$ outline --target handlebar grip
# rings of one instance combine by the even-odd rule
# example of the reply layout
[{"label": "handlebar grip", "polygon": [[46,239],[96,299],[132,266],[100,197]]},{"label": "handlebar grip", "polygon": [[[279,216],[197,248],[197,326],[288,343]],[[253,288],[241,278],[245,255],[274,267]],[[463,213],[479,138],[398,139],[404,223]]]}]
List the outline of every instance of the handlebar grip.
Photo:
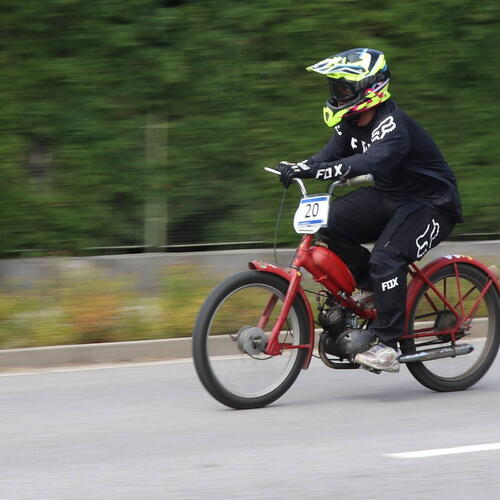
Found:
[{"label": "handlebar grip", "polygon": [[375,180],[374,179],[372,174],[364,174],[366,175],[361,175],[347,180],[345,183],[346,186],[354,186],[360,184],[367,183],[371,183]]},{"label": "handlebar grip", "polygon": [[278,170],[268,167],[264,167],[264,170],[270,173],[276,174],[277,175],[281,175],[281,174]]}]

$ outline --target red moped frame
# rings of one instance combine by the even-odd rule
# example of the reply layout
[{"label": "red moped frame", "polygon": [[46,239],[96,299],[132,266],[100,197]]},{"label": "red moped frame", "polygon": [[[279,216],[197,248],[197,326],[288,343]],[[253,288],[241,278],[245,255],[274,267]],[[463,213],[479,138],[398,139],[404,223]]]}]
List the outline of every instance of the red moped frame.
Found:
[{"label": "red moped frame", "polygon": [[[352,299],[351,295],[355,288],[354,278],[345,264],[336,254],[321,246],[313,245],[314,235],[308,234],[303,237],[288,271],[272,264],[255,261],[248,263],[251,269],[278,275],[289,283],[282,309],[268,339],[265,353],[273,356],[278,355],[285,349],[307,349],[308,353],[302,369],[307,369],[310,363],[314,347],[314,317],[310,303],[301,285],[302,275],[300,269],[304,268],[312,275],[314,280],[322,285],[334,296],[338,303],[352,311],[362,319],[373,320],[376,316],[376,310],[367,308]],[[470,321],[474,313],[490,287],[495,286],[500,294],[500,283],[494,272],[480,262],[470,257],[458,255],[452,255],[435,259],[420,270],[414,263],[410,265],[409,272],[412,278],[408,288],[406,310],[407,310],[406,329],[401,339],[436,336],[432,327],[424,328],[408,333],[409,318],[408,314],[423,286],[427,285],[456,317],[455,327],[439,332],[444,335],[449,334],[452,341],[456,341],[456,336]],[[279,342],[278,338],[297,294],[301,297],[306,308],[309,320],[309,343],[297,345]],[[488,276],[487,282],[470,311],[464,311],[463,303],[467,296],[467,292],[462,295],[460,288],[458,264],[463,262],[478,268]],[[450,265],[454,268],[459,294],[458,304],[451,304],[443,294],[430,282],[430,277],[442,268]],[[269,301],[262,315],[258,327],[265,328],[278,297],[273,296]],[[437,310],[431,299],[426,296],[432,307]]]}]

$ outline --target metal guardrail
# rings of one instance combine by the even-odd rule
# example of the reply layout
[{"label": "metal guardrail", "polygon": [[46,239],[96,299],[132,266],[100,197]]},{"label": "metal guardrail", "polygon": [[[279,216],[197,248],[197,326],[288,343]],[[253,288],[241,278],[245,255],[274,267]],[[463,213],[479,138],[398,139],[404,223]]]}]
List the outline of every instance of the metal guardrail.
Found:
[{"label": "metal guardrail", "polygon": [[[82,248],[80,253],[71,254],[73,256],[86,255],[90,252],[115,253],[146,253],[152,251],[169,252],[190,251],[219,249],[246,248],[250,249],[259,246],[262,248],[272,248],[273,242],[266,240],[251,240],[247,241],[233,241],[188,243],[164,245],[159,247],[140,245],[95,246]],[[500,240],[500,233],[482,232],[480,233],[465,233],[454,235],[446,241],[452,242],[487,241]],[[56,254],[63,250],[53,249],[37,249],[25,248],[8,250],[3,253],[6,258],[16,255],[22,256],[29,254],[35,254],[39,256],[50,254]],[[289,247],[289,243],[284,246],[280,244],[279,248]]]}]

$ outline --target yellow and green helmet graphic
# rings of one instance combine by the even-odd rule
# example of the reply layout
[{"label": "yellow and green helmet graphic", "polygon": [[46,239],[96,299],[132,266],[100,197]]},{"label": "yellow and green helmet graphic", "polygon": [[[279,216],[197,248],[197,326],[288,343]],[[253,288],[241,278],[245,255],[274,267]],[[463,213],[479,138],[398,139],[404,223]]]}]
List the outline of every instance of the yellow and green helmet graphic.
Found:
[{"label": "yellow and green helmet graphic", "polygon": [[332,128],[344,118],[370,109],[389,99],[390,95],[388,88],[390,73],[383,53],[374,49],[362,48],[356,48],[334,55],[306,68],[309,71],[318,73],[327,77],[330,89],[331,97],[325,104],[323,111],[325,123]]}]

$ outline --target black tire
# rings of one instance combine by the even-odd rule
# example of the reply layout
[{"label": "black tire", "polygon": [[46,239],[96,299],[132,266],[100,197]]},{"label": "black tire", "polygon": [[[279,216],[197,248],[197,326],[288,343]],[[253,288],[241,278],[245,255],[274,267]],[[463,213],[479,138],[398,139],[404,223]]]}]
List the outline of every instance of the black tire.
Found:
[{"label": "black tire", "polygon": [[[457,391],[466,389],[480,380],[491,366],[497,354],[500,341],[500,301],[495,284],[492,282],[473,318],[470,330],[457,343],[472,343],[475,347],[473,352],[454,358],[448,358],[423,362],[409,362],[407,366],[412,375],[422,384],[432,390],[439,392]],[[442,342],[435,347],[450,345],[447,335],[439,335],[439,330],[448,327],[455,321],[442,300],[425,284],[410,309],[408,331],[412,333],[418,320],[434,321],[435,337],[425,337],[425,341],[434,340]],[[484,271],[470,264],[457,263],[461,295],[465,296],[470,289],[470,294],[464,302],[465,317],[472,307],[471,305],[480,296],[480,292],[487,284],[490,278]],[[442,291],[446,290],[450,300],[458,295],[458,285],[454,266],[451,264],[438,270],[429,280]],[[410,354],[415,352],[418,345],[414,338],[401,341],[402,354]],[[425,313],[426,303],[430,304],[429,299],[442,309]]]},{"label": "black tire", "polygon": [[[284,350],[282,355],[271,357],[259,354],[254,356],[241,352],[236,339],[241,328],[255,327],[269,299],[274,295],[279,298],[272,314],[277,314],[281,309],[282,302],[288,287],[288,282],[278,276],[268,273],[256,271],[247,271],[228,278],[214,289],[206,300],[200,311],[195,324],[192,343],[194,364],[200,380],[208,392],[217,400],[225,405],[237,409],[248,409],[266,406],[282,396],[291,386],[300,372],[307,356],[307,349],[301,348]],[[307,311],[301,296],[296,297],[284,327],[283,335],[294,344],[307,344],[309,340],[309,324]],[[245,387],[249,385],[265,384],[264,377],[270,371],[270,379],[281,370],[276,380],[263,388]],[[268,331],[260,330],[267,336],[274,323],[271,317],[267,327]],[[226,375],[223,371],[234,368],[235,374]],[[244,369],[243,376],[236,369],[240,366]]]}]

